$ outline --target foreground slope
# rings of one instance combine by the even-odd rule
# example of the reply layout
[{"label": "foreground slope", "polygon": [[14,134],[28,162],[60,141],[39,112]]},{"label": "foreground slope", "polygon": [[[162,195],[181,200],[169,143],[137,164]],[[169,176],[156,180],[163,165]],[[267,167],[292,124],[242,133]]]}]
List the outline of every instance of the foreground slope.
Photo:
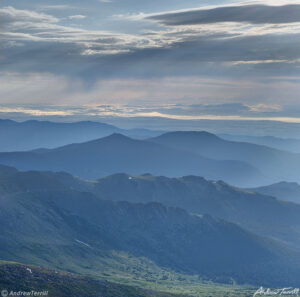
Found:
[{"label": "foreground slope", "polygon": [[197,154],[188,152],[184,152],[157,144],[145,141],[135,140],[119,134],[113,134],[113,135],[97,140],[79,144],[73,144],[55,149],[47,150],[40,150],[29,152],[5,153],[0,153],[0,163],[3,164],[16,167],[22,170],[39,170],[66,171],[74,175],[88,179],[92,179],[107,175],[121,172],[125,172],[133,174],[141,174],[147,172],[157,175],[176,176],[180,176],[189,174],[200,175],[210,179],[222,179],[232,183],[241,185],[246,187],[256,185],[261,182],[267,183],[267,180],[261,175],[259,171],[245,162],[237,161],[215,160],[203,157]]},{"label": "foreground slope", "polygon": [[56,267],[76,271],[81,270],[94,275],[98,270],[98,263],[110,261],[118,257],[113,253],[123,253],[136,258],[143,257],[161,267],[189,274],[196,274],[212,280],[229,282],[233,279],[240,283],[248,283],[260,285],[299,285],[300,266],[298,253],[248,232],[233,224],[205,215],[192,215],[179,208],[166,207],[158,203],[140,204],[106,201],[89,193],[77,191],[67,186],[54,175],[48,173],[30,172],[2,174],[0,181],[1,188],[0,203],[0,241],[0,257],[4,259]]},{"label": "foreground slope", "polygon": [[[14,262],[0,261],[0,286],[1,290],[17,292],[22,291],[29,292],[34,291],[39,292],[48,291],[48,297],[55,297],[118,297],[181,297],[190,296],[201,297],[213,296],[224,297],[252,297],[256,289],[255,287],[219,284],[197,280],[191,282],[185,276],[181,276],[179,280],[175,280],[171,274],[172,280],[168,280],[165,273],[161,279],[157,277],[153,283],[144,281],[140,283],[127,279],[123,281],[121,285],[114,282],[110,282],[98,277],[93,278],[71,273],[68,273],[56,270],[47,269],[37,266],[21,264]],[[136,286],[128,285],[129,282]]]},{"label": "foreground slope", "polygon": [[10,293],[11,291],[16,292],[29,292],[33,291],[38,292],[48,292],[47,296],[52,297],[79,297],[83,296],[90,297],[108,297],[160,297],[164,296],[168,297],[175,296],[167,293],[161,293],[152,291],[148,291],[128,286],[115,284],[110,282],[97,280],[90,278],[74,274],[61,272],[56,270],[49,270],[37,266],[27,265],[17,263],[0,261],[0,286],[1,290],[6,290]]},{"label": "foreground slope", "polygon": [[264,174],[270,178],[274,182],[278,182],[283,180],[290,181],[300,181],[299,173],[300,167],[300,154],[282,151],[264,146],[243,142],[237,142],[225,140],[213,134],[206,132],[171,132],[148,140],[155,143],[167,146],[171,148],[177,148],[188,152],[197,153],[203,156],[220,160],[237,160],[249,163],[260,170]]}]

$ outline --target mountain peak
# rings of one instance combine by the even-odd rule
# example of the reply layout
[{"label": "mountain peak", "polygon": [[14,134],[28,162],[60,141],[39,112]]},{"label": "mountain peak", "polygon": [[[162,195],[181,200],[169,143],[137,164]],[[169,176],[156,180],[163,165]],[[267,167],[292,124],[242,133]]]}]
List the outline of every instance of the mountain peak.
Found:
[{"label": "mountain peak", "polygon": [[200,139],[207,140],[220,140],[220,138],[214,134],[211,133],[206,131],[177,131],[173,132],[168,132],[159,136],[153,139],[173,139],[177,138],[178,140],[183,139],[187,139],[194,138],[198,140]]},{"label": "mountain peak", "polygon": [[101,146],[102,145],[117,146],[127,142],[127,143],[137,141],[133,139],[123,135],[119,133],[114,133],[110,135],[105,137],[81,143],[75,143],[60,147],[57,148],[52,151],[65,151],[71,148],[74,149],[79,150],[85,148],[96,148],[100,145]]},{"label": "mountain peak", "polygon": [[208,183],[210,182],[205,179],[205,178],[198,176],[193,175],[189,175],[187,176],[183,176],[181,179],[185,181],[192,182],[204,183]]},{"label": "mountain peak", "polygon": [[[300,186],[297,182],[293,182],[281,181],[283,182],[278,182],[277,185],[280,186],[287,186],[300,187]],[[274,185],[276,185],[275,183]]]},{"label": "mountain peak", "polygon": [[[133,141],[135,140],[131,138],[120,133],[114,133],[110,135],[103,138],[102,139],[102,140],[119,141]],[[99,140],[101,140],[100,138]]]}]

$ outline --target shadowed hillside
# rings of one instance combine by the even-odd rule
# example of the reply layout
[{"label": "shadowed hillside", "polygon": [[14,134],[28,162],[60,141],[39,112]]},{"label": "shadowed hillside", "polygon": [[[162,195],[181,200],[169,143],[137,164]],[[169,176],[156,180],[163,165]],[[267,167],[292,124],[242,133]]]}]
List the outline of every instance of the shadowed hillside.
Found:
[{"label": "shadowed hillside", "polygon": [[276,239],[298,248],[300,241],[300,206],[295,204],[282,201],[272,197],[231,186],[221,181],[214,182],[205,180],[204,178],[193,176],[187,176],[179,178],[156,177],[148,174],[141,176],[132,176],[124,174],[118,174],[99,179],[92,182],[87,182],[77,179],[65,174],[60,174],[60,180],[66,184],[82,191],[89,191],[105,199],[115,201],[127,201],[137,203],[143,203],[158,202],[169,206],[182,208],[193,213],[203,213],[212,215],[238,224],[248,229],[261,235]]},{"label": "shadowed hillside", "polygon": [[222,179],[232,183],[247,187],[263,183],[266,184],[268,180],[254,167],[245,162],[237,161],[215,160],[203,157],[198,154],[182,151],[151,142],[132,139],[120,134],[114,134],[107,137],[85,143],[69,145],[55,149],[13,153],[0,153],[0,163],[7,165],[16,167],[21,170],[41,170],[66,171],[74,175],[87,179],[93,179],[115,173],[124,172],[137,175],[147,172],[156,175],[163,175],[172,177],[192,174],[197,175],[204,176],[209,179]]},{"label": "shadowed hillside", "polygon": [[169,147],[183,150],[189,152],[196,153],[208,158],[213,158],[219,160],[237,160],[248,163],[257,168],[266,176],[274,182],[285,180],[288,181],[300,181],[299,175],[300,165],[300,154],[282,151],[265,146],[242,142],[237,142],[225,140],[213,134],[206,132],[171,132],[148,140]]},{"label": "shadowed hillside", "polygon": [[3,259],[46,265],[67,269],[89,271],[92,275],[97,268],[97,262],[104,262],[110,259],[117,259],[117,256],[113,256],[112,251],[119,253],[124,252],[137,258],[145,257],[159,266],[188,274],[198,274],[211,280],[227,282],[233,279],[240,283],[297,285],[300,270],[298,253],[246,231],[231,223],[205,215],[192,215],[180,208],[166,207],[159,203],[137,204],[103,200],[90,193],[75,190],[73,186],[66,186],[65,174],[57,174],[33,172],[24,173],[3,173],[0,177],[1,192],[0,199],[0,222],[2,227],[0,233],[1,240],[0,255]]}]

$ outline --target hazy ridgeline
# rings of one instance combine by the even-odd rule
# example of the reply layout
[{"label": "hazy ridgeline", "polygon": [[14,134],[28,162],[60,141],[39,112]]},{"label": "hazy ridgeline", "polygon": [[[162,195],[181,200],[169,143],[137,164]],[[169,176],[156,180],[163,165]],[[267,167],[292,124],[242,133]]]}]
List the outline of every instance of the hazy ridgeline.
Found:
[{"label": "hazy ridgeline", "polygon": [[[300,182],[299,172],[300,154],[251,143],[228,141],[208,132],[174,132],[164,133],[159,136],[149,138],[149,135],[160,133],[146,130],[123,130],[103,124],[90,122],[83,122],[70,124],[42,122],[32,122],[23,123],[4,122],[1,132],[4,145],[0,150],[0,163],[18,168],[22,170],[42,170],[65,171],[86,179],[93,179],[116,173],[127,173],[137,175],[148,173],[173,177],[179,177],[185,175],[195,175],[214,180],[223,180],[237,186],[248,187],[255,187],[283,181],[292,182]],[[100,135],[106,137],[79,143],[74,143],[83,140],[89,139],[93,136]],[[144,140],[128,137],[116,132],[123,132],[127,134],[135,134]],[[14,145],[18,149],[26,147],[27,152],[13,152]],[[67,141],[74,144],[67,145],[56,148],[54,147]],[[5,150],[11,150],[8,154]]]},{"label": "hazy ridgeline", "polygon": [[[154,132],[146,130],[123,130],[103,124],[89,122],[69,124],[58,124],[47,122],[33,122],[19,123],[4,121],[5,126],[0,133],[7,141],[0,149],[0,238],[0,259],[35,265],[75,273],[83,276],[61,273],[36,267],[31,267],[42,284],[45,277],[53,279],[49,289],[58,293],[62,288],[57,283],[63,281],[67,283],[65,289],[75,295],[82,292],[74,283],[90,284],[90,295],[99,288],[111,296],[121,296],[126,291],[128,296],[159,296],[158,289],[170,294],[206,296],[216,289],[222,297],[229,292],[236,296],[251,295],[255,287],[300,286],[300,225],[299,184],[300,154],[254,143],[230,141],[206,132]],[[36,288],[39,282],[36,278],[23,281],[27,276],[22,265],[7,262],[0,265],[0,273],[6,274],[7,269],[12,278],[6,278],[0,284],[13,287],[18,280],[18,289]],[[102,280],[131,285],[127,287]],[[24,138],[32,134],[34,141]]]}]

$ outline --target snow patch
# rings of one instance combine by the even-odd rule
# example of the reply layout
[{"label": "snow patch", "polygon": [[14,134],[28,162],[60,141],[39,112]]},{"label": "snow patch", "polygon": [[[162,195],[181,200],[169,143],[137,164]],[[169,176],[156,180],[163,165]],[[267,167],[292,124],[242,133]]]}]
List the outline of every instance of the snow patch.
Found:
[{"label": "snow patch", "polygon": [[77,239],[75,241],[86,246],[91,248],[92,247],[88,244]]}]

